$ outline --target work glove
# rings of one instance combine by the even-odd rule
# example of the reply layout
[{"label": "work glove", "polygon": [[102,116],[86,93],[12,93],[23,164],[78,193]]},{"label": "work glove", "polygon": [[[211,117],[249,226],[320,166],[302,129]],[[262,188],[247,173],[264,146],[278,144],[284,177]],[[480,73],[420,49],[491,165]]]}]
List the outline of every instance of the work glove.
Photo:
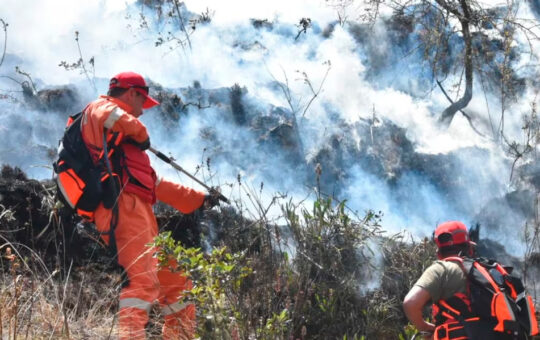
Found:
[{"label": "work glove", "polygon": [[150,138],[148,138],[142,142],[138,142],[130,138],[126,140],[127,142],[136,146],[142,151],[144,151],[150,148]]},{"label": "work glove", "polygon": [[204,209],[207,210],[219,205],[220,203],[219,197],[221,195],[219,191],[213,188],[209,189],[209,193],[205,195],[204,199],[203,204]]}]

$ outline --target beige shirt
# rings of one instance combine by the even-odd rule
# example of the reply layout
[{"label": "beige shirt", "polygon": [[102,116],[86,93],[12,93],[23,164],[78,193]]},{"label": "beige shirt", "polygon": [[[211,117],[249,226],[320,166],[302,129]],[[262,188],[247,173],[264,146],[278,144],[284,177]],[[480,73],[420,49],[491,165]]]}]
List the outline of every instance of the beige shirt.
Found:
[{"label": "beige shirt", "polygon": [[447,261],[435,261],[431,266],[427,268],[415,284],[415,286],[418,286],[427,290],[431,296],[432,302],[436,302],[442,299],[447,299],[459,292],[466,293],[466,276],[458,263]]}]

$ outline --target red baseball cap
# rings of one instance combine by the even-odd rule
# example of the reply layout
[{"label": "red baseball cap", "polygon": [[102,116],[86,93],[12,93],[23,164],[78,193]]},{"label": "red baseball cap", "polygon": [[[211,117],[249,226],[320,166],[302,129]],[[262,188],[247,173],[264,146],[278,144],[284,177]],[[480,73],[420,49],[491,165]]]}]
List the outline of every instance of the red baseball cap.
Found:
[{"label": "red baseball cap", "polygon": [[456,221],[449,221],[441,224],[437,227],[433,235],[435,243],[436,243],[438,248],[454,245],[465,243],[476,244],[470,240],[468,231],[466,227],[462,222]]},{"label": "red baseball cap", "polygon": [[110,79],[109,89],[116,88],[134,88],[138,92],[143,95],[146,99],[143,105],[143,109],[148,109],[155,106],[160,104],[159,102],[148,95],[149,89],[143,77],[137,73],[131,72],[122,72]]}]

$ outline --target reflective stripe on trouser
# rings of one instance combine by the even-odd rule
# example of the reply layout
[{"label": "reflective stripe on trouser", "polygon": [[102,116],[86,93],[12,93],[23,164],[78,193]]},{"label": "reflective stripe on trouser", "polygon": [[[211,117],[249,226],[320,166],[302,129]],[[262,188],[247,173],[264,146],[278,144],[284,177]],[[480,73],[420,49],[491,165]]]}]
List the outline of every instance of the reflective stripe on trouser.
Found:
[{"label": "reflective stripe on trouser", "polygon": [[[164,314],[165,322],[163,328],[163,339],[167,340],[172,339],[193,339],[196,324],[195,319],[195,305],[182,302],[181,297],[182,291],[187,290],[192,288],[192,282],[181,272],[172,272],[166,268],[158,271],[158,278],[160,282],[160,296],[159,300],[163,316]],[[170,265],[174,267],[177,264],[173,261],[170,261]]]},{"label": "reflective stripe on trouser", "polygon": [[[145,326],[148,320],[148,315],[152,307],[152,303],[147,301],[136,298],[125,298],[119,300],[119,335],[120,339],[126,339],[145,340]],[[140,327],[141,323],[144,327]]]},{"label": "reflective stripe on trouser", "polygon": [[152,303],[147,301],[136,298],[123,298],[125,299],[120,299],[119,304],[119,309],[127,308],[131,308],[140,309],[146,311],[146,313],[149,313],[152,306]]},{"label": "reflective stripe on trouser", "polygon": [[145,326],[148,321],[148,315],[147,311],[142,309],[134,308],[126,307],[128,308],[121,308],[118,313],[118,339],[142,340],[146,340],[145,330]]},{"label": "reflective stripe on trouser", "polygon": [[[150,204],[144,201],[135,194],[123,192],[118,199],[119,216],[115,235],[118,252],[118,262],[125,270],[127,277],[127,285],[123,287],[120,294],[119,315],[118,325],[120,338],[132,340],[144,339],[144,328],[148,320],[148,313],[154,300],[159,300],[161,307],[178,302],[182,291],[192,287],[192,283],[180,272],[172,272],[166,269],[158,271],[157,260],[153,255],[155,250],[148,248],[147,244],[152,242],[157,233],[157,223]],[[189,334],[191,338],[194,333],[195,317],[195,307],[192,305],[176,313],[165,317],[164,331],[174,336],[167,338],[164,333],[163,339],[188,339],[188,337],[178,337],[182,334]],[[95,217],[96,225],[99,231],[108,231],[111,215],[110,211],[101,206],[96,210]],[[108,241],[107,235],[103,235],[104,241]],[[181,323],[177,320],[186,320]]]},{"label": "reflective stripe on trouser", "polygon": [[181,311],[190,305],[192,303],[185,303],[178,302],[167,305],[161,307],[161,314],[164,316],[172,315],[177,313]]},{"label": "reflective stripe on trouser", "polygon": [[121,338],[138,339],[145,339],[145,331],[143,326],[142,330],[138,325],[147,323],[149,312],[152,306],[152,303],[136,298],[127,298],[119,300],[119,323],[121,326],[119,332]]},{"label": "reflective stripe on trouser", "polygon": [[164,316],[165,320],[162,331],[162,340],[168,340],[179,339],[186,340],[193,339],[194,337],[196,325],[195,318],[196,312],[194,304],[187,304],[184,308],[179,311],[175,313]]}]

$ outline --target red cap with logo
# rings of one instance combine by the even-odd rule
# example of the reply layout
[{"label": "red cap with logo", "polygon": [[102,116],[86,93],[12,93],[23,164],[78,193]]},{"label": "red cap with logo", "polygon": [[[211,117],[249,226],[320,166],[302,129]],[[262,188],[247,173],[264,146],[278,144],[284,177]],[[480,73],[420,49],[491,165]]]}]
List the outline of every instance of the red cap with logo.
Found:
[{"label": "red cap with logo", "polygon": [[110,79],[109,89],[116,88],[134,88],[138,92],[143,95],[146,99],[143,105],[143,109],[148,109],[155,106],[160,104],[158,101],[149,96],[149,88],[146,84],[144,78],[140,75],[136,73],[132,72],[122,72]]},{"label": "red cap with logo", "polygon": [[471,241],[469,235],[468,231],[466,227],[462,222],[456,221],[449,221],[441,224],[437,227],[435,231],[433,236],[438,248],[455,245],[466,243],[472,244],[474,245],[475,243]]}]

